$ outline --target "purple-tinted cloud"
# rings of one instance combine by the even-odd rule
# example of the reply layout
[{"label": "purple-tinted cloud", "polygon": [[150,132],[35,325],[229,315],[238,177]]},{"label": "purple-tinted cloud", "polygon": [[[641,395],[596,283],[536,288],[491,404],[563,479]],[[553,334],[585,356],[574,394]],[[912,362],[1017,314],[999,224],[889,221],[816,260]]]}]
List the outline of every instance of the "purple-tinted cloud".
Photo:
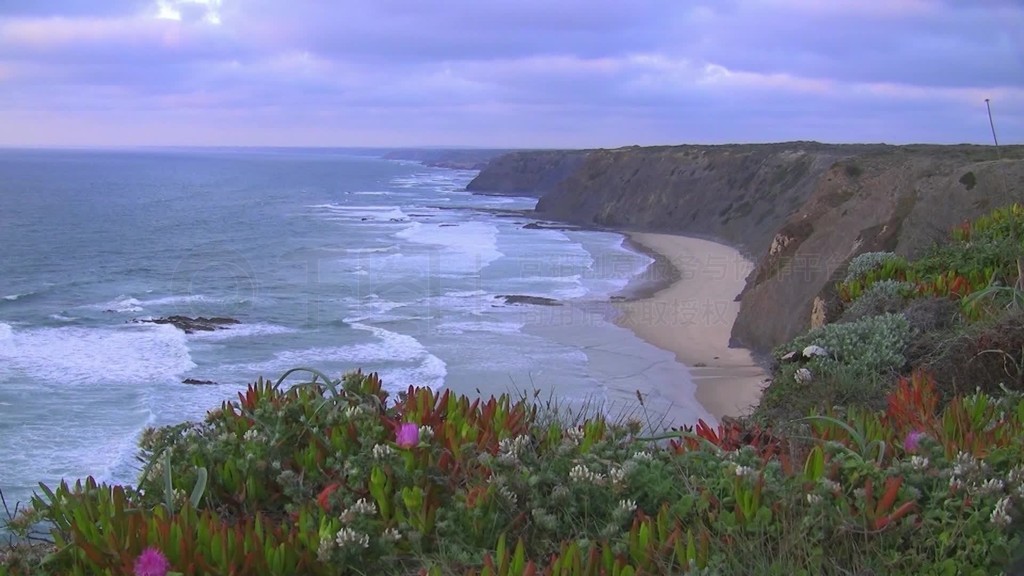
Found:
[{"label": "purple-tinted cloud", "polygon": [[991,98],[1002,142],[1024,141],[1024,6],[1013,0],[894,0],[885,3],[856,0],[726,0],[621,2],[617,0],[457,0],[433,3],[410,0],[327,2],[315,0],[119,0],[97,3],[76,0],[0,3],[0,133],[0,145],[179,144],[602,146],[661,143],[784,140],[986,142],[990,138],[983,99]]}]

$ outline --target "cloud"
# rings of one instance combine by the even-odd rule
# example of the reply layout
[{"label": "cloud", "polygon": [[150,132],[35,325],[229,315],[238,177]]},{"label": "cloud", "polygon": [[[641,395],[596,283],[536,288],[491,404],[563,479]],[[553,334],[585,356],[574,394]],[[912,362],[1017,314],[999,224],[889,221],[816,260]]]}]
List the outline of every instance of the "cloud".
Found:
[{"label": "cloud", "polygon": [[397,144],[465,144],[503,146],[607,146],[660,143],[782,140],[985,142],[988,136],[983,99],[991,98],[1003,142],[1024,140],[1024,6],[1012,0],[894,0],[890,2],[787,0],[652,1],[627,3],[616,0],[455,0],[433,3],[410,0],[345,1],[289,0],[10,1],[0,6],[0,124],[19,128],[0,133],[0,144]]}]

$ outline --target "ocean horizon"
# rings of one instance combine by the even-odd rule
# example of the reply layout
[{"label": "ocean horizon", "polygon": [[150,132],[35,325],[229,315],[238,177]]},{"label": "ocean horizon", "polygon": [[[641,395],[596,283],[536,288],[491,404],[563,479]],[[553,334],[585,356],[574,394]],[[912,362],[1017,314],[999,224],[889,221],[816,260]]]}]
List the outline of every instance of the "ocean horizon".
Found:
[{"label": "ocean horizon", "polygon": [[[370,150],[261,148],[131,150],[0,150],[0,379],[0,489],[9,503],[26,501],[38,484],[93,476],[102,481],[135,483],[137,438],[144,428],[199,419],[260,376],[274,380],[291,367],[311,367],[336,377],[351,370],[378,372],[391,393],[417,385],[469,395],[538,394],[570,406],[601,406],[610,416],[635,409],[635,391],[672,383],[693,392],[689,372],[673,356],[614,324],[610,298],[647,270],[653,259],[630,248],[619,233],[591,230],[529,229],[536,198],[474,195],[464,189],[476,173],[379,158]],[[169,315],[230,318],[239,321],[220,330],[189,334],[174,326],[149,322]],[[553,300],[559,305],[511,304],[503,296],[527,296]],[[695,401],[684,409],[689,425],[710,415]],[[185,379],[215,382],[207,385],[184,384]]]}]

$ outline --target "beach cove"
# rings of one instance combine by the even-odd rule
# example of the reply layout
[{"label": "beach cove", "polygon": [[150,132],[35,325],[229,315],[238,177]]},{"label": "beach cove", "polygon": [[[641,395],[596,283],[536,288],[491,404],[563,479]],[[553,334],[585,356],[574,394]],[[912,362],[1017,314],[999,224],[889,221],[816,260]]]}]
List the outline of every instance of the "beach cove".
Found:
[{"label": "beach cove", "polygon": [[[739,310],[738,297],[754,265],[733,247],[707,240],[676,235],[648,233],[628,233],[628,238],[641,248],[661,258],[671,269],[664,285],[655,285],[648,292],[615,304],[620,314],[615,323],[631,330],[642,339],[674,354],[676,359],[687,367],[694,383],[696,400],[717,419],[746,415],[756,406],[768,375],[747,349],[730,347],[730,332]],[[682,402],[675,390],[662,390],[666,398]]]}]

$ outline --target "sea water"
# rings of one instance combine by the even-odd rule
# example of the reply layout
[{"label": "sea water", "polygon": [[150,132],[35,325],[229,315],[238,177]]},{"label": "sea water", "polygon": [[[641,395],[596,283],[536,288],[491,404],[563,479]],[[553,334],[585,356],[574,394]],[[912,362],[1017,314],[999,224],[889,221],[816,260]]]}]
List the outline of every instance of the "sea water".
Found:
[{"label": "sea water", "polygon": [[[105,481],[133,482],[138,472],[135,443],[144,427],[196,420],[260,376],[275,378],[292,367],[313,367],[335,376],[356,368],[378,372],[391,392],[411,386],[447,387],[464,394],[531,393],[565,402],[625,409],[639,388],[669,384],[692,388],[686,368],[610,321],[608,299],[652,261],[624,247],[622,235],[606,232],[524,228],[536,199],[472,195],[464,189],[476,172],[431,168],[343,150],[303,149],[154,149],[90,151],[0,150],[0,487],[8,502],[26,501],[38,483],[93,476]],[[188,334],[174,327],[140,321],[171,315],[233,317],[241,322],[219,331]],[[562,306],[508,305],[501,295],[527,295],[556,299]],[[709,415],[695,402],[684,411],[690,424]],[[183,384],[185,378],[217,382],[202,386]]]}]

